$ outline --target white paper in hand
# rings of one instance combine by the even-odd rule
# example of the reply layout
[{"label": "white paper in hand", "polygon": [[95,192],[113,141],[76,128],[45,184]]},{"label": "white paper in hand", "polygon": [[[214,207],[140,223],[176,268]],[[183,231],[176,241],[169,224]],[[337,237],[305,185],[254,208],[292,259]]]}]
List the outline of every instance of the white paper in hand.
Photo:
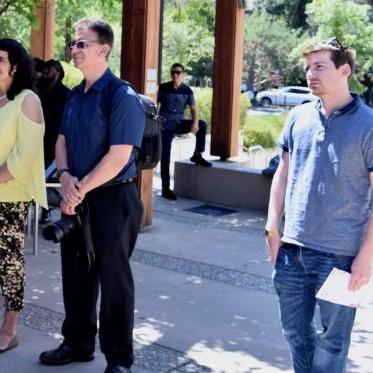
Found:
[{"label": "white paper in hand", "polygon": [[373,284],[370,282],[362,287],[358,290],[353,292],[348,290],[348,285],[350,277],[350,273],[334,268],[333,269],[324,283],[316,295],[316,298],[351,307],[365,307],[373,301]]}]

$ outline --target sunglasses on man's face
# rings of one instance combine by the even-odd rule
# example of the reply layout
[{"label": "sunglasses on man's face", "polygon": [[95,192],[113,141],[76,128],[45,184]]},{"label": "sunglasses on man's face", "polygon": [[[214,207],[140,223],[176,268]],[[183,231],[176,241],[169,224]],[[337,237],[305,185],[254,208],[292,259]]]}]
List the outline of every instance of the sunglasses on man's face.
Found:
[{"label": "sunglasses on man's face", "polygon": [[94,43],[98,43],[98,41],[96,40],[74,40],[70,42],[69,42],[68,46],[71,51],[75,45],[77,49],[85,49]]},{"label": "sunglasses on man's face", "polygon": [[174,74],[179,75],[183,73],[183,71],[179,70],[172,70],[171,73],[171,75],[176,75]]}]

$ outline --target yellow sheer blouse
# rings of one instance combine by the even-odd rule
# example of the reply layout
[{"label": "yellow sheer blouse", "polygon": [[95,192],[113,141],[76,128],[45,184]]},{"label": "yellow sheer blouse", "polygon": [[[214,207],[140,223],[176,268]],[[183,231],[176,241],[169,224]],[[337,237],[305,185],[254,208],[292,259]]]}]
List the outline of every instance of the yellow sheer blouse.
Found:
[{"label": "yellow sheer blouse", "polygon": [[7,182],[0,184],[0,202],[13,202],[34,200],[44,207],[47,207],[43,147],[43,138],[45,127],[44,123],[40,124],[33,121],[26,117],[21,108],[23,100],[27,94],[36,94],[29,90],[25,89],[16,96],[14,100],[10,101],[4,106],[0,108],[0,165],[6,163],[7,167],[13,178]]}]

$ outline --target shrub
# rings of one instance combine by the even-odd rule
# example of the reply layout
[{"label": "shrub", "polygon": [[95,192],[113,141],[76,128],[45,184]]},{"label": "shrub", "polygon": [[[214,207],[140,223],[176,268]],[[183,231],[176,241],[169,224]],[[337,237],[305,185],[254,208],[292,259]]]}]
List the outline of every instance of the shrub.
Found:
[{"label": "shrub", "polygon": [[247,117],[245,125],[243,129],[244,141],[244,146],[249,147],[255,145],[260,145],[266,148],[271,148],[275,146],[283,127],[283,125],[286,119],[286,114],[279,115],[275,115],[253,115]]},{"label": "shrub", "polygon": [[83,73],[82,75],[81,71],[76,68],[71,64],[65,62],[61,62],[62,65],[65,73],[65,76],[63,82],[67,87],[72,88],[76,86],[81,82],[83,78]]},{"label": "shrub", "polygon": [[243,128],[245,125],[246,124],[247,112],[251,105],[251,103],[247,93],[242,93],[240,97],[240,128]]},{"label": "shrub", "polygon": [[[212,99],[212,88],[197,88],[193,87],[197,108],[199,115],[199,117],[207,122],[208,129],[207,132],[210,133],[211,131],[211,121]],[[246,93],[243,93],[240,98],[240,126],[242,129],[245,125],[247,115],[247,111],[250,106],[250,101]],[[186,117],[190,117],[189,109],[187,108],[185,113]]]},{"label": "shrub", "polygon": [[[201,88],[203,89],[193,87],[199,118],[205,120],[207,123],[207,132],[210,133],[211,131],[211,119],[212,97],[212,89],[210,88]],[[189,107],[186,110],[186,117],[190,117]]]},{"label": "shrub", "polygon": [[274,137],[270,131],[250,130],[252,129],[245,128],[244,131],[244,145],[247,149],[248,148],[255,145],[260,145],[264,148],[273,148],[276,144]]}]

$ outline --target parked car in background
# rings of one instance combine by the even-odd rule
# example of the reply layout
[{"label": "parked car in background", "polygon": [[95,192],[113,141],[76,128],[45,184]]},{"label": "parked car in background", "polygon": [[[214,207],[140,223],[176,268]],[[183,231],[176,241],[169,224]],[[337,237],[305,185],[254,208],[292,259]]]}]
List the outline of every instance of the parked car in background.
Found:
[{"label": "parked car in background", "polygon": [[267,106],[273,105],[294,106],[315,100],[318,96],[313,95],[308,87],[296,86],[288,86],[283,88],[267,90],[259,92],[256,97],[257,102],[264,107],[269,107]]}]

